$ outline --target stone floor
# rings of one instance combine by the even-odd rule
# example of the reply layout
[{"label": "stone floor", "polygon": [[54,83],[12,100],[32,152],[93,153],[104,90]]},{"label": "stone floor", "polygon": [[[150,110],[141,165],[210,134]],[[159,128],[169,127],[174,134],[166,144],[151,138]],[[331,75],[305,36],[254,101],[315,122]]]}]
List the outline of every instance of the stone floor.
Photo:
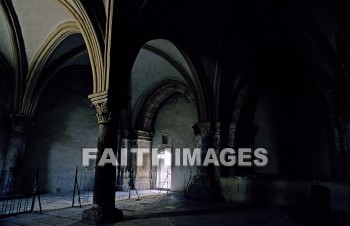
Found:
[{"label": "stone floor", "polygon": [[[116,203],[116,207],[123,210],[125,217],[123,221],[113,225],[202,225],[231,225],[238,226],[279,225],[283,226],[302,225],[325,225],[346,226],[350,225],[350,214],[340,213],[333,213],[328,216],[312,213],[308,210],[298,209],[289,209],[273,207],[240,207],[225,203],[216,203],[196,202],[185,199],[182,195],[177,193],[161,194],[157,191],[140,192],[139,197],[134,193],[131,194],[131,199],[128,199],[129,194],[119,194],[119,199]],[[43,213],[39,215],[37,204],[34,213],[18,215],[0,219],[0,225],[8,226],[21,225],[31,226],[58,225],[65,225],[80,226],[87,225],[81,222],[82,210],[92,207],[85,202],[80,209],[79,206],[69,207],[72,203],[72,196],[67,194],[53,195],[42,196]]]},{"label": "stone floor", "polygon": [[[71,207],[73,202],[73,192],[59,192],[61,193],[41,195],[41,202],[43,210],[51,210],[69,207]],[[130,199],[136,199],[141,198],[147,196],[151,196],[163,194],[167,193],[167,191],[161,190],[142,190],[140,191],[132,190],[128,192],[116,192],[116,202],[120,200]],[[82,206],[88,205],[92,205],[93,192],[82,192],[80,195],[80,202]],[[75,194],[74,202],[74,206],[79,206],[79,201],[78,196],[79,195]],[[36,210],[39,210],[37,203],[36,205]]]}]

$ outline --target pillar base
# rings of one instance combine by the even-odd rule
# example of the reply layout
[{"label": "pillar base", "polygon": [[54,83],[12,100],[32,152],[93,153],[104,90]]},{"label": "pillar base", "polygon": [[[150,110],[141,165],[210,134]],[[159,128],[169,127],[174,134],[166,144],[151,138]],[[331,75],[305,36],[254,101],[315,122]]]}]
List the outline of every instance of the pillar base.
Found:
[{"label": "pillar base", "polygon": [[201,174],[197,174],[199,175],[194,176],[187,190],[184,194],[186,198],[194,200],[203,201],[224,201],[224,199],[222,195],[221,194],[219,183],[219,178],[210,178],[210,176]]},{"label": "pillar base", "polygon": [[122,221],[124,216],[122,211],[116,208],[103,210],[99,208],[89,208],[91,209],[84,210],[82,216],[82,221],[89,224],[96,225],[110,223],[114,223]]}]

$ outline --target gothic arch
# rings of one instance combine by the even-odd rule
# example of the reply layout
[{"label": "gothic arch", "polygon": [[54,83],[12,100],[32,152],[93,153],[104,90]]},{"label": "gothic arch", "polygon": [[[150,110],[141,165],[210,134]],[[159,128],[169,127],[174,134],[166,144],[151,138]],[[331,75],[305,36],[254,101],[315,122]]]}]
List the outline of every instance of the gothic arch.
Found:
[{"label": "gothic arch", "polygon": [[83,3],[80,1],[74,1],[74,6],[71,2],[64,0],[56,0],[73,15],[77,22],[80,31],[84,38],[89,55],[94,81],[93,93],[97,93],[108,90],[109,83],[108,72],[109,68],[106,68],[106,66],[109,62],[109,57],[105,50],[109,48],[109,41],[105,41],[110,39],[111,28],[112,18],[113,1],[108,1],[108,15],[109,21],[106,22],[107,26],[107,32],[104,23],[106,20],[105,16],[101,18],[100,7],[99,7],[99,13],[94,14],[91,8],[91,4],[87,3]]},{"label": "gothic arch", "polygon": [[[344,94],[343,94],[334,80],[332,80],[328,74],[314,64],[310,63],[312,76],[311,74],[310,79],[323,95],[326,102],[329,113],[337,115],[342,116],[346,109],[345,103],[343,102],[344,98]],[[257,93],[260,91],[259,86],[255,80],[242,73],[237,76],[234,83],[230,98],[231,107],[230,112],[232,112],[231,117],[231,122],[236,122],[239,120],[241,107],[247,95],[253,92]]]},{"label": "gothic arch", "polygon": [[53,32],[51,34],[45,41],[40,48],[34,58],[29,68],[28,73],[26,80],[26,87],[23,99],[23,106],[20,110],[19,114],[31,116],[34,112],[35,107],[37,99],[36,96],[39,95],[35,92],[37,92],[41,84],[42,80],[47,78],[43,78],[44,76],[43,69],[46,65],[47,61],[54,51],[59,45],[60,43],[72,34],[80,33],[79,29],[75,22],[70,21],[62,24]]},{"label": "gothic arch", "polygon": [[181,82],[173,80],[164,80],[156,85],[148,91],[143,94],[140,99],[134,110],[133,115],[132,121],[133,129],[145,131],[152,131],[153,122],[157,112],[162,103],[168,99],[171,96],[177,93],[183,94],[187,99],[196,104],[197,109],[198,109],[193,93],[186,85]]},{"label": "gothic arch", "polygon": [[6,59],[0,51],[0,87],[5,90],[1,90],[5,93],[6,97],[6,98],[11,99],[13,98],[13,78],[11,77],[13,74],[12,68]]},{"label": "gothic arch", "polygon": [[[86,76],[91,76],[91,68],[87,65],[76,65],[72,66],[51,68],[48,69],[47,73],[43,73],[49,77],[41,83],[39,88],[36,91],[32,98],[31,106],[30,110],[33,117],[37,114],[38,107],[40,104],[40,98],[44,95],[42,94],[47,94],[49,93],[48,86],[52,85],[55,80],[60,78],[60,77],[65,75],[68,73],[76,72],[77,73],[84,73],[88,75]],[[71,52],[72,56],[69,58],[65,58],[65,61],[62,61],[61,64],[62,65],[66,62],[72,59],[74,59],[74,57],[79,57],[79,53],[78,55],[74,55]],[[59,59],[56,61],[60,61],[63,59]]]},{"label": "gothic arch", "polygon": [[25,81],[28,65],[23,37],[20,24],[15,10],[11,1],[7,0],[3,0],[5,1],[0,1],[0,6],[2,7],[8,26],[12,43],[11,42],[14,52],[14,66],[13,70],[14,74],[14,86],[13,84],[14,90],[14,104],[13,104],[15,112],[20,110],[22,106],[23,102],[23,95],[25,88]]},{"label": "gothic arch", "polygon": [[[37,108],[39,102],[42,95],[47,88],[56,78],[62,74],[62,71],[72,70],[77,71],[81,71],[82,69],[85,71],[91,71],[91,67],[82,65],[79,65],[74,67],[70,66],[66,67],[64,65],[68,62],[72,60],[76,59],[87,53],[85,45],[78,47],[73,49],[56,60],[54,61],[46,68],[42,72],[41,80],[38,83],[31,97],[31,99],[28,105],[30,107],[29,112],[30,110],[31,115],[35,115]],[[89,72],[90,77],[91,76]]]},{"label": "gothic arch", "polygon": [[198,104],[198,121],[204,122],[212,120],[213,114],[213,104],[211,100],[213,99],[211,86],[207,83],[210,83],[204,73],[204,70],[198,59],[196,59],[187,51],[178,44],[175,44],[185,59],[192,71],[193,75],[193,82],[191,83],[191,87],[193,86],[194,93]]},{"label": "gothic arch", "polygon": [[[336,83],[330,76],[315,65],[310,64],[310,73],[312,74],[309,79],[310,81],[310,90],[312,85],[322,98],[324,105],[325,113],[327,116],[327,125],[329,124],[330,128],[328,136],[331,142],[330,147],[331,152],[329,161],[332,172],[332,177],[342,178],[346,178],[345,153],[346,148],[345,139],[343,131],[342,122],[346,108],[344,102],[342,101],[345,94],[341,93],[341,90]],[[231,96],[231,101],[233,108],[232,110],[231,121],[237,124],[237,129],[235,135],[236,144],[241,142],[242,136],[240,136],[241,130],[245,125],[242,121],[242,117],[249,118],[249,112],[253,113],[255,107],[256,107],[260,97],[264,91],[264,85],[262,85],[253,79],[242,74],[235,80],[235,90],[232,91]]]},{"label": "gothic arch", "polygon": [[[211,89],[206,77],[200,64],[200,60],[196,60],[187,49],[182,46],[180,42],[175,41],[171,39],[163,38],[153,38],[146,41],[142,48],[151,52],[157,55],[166,61],[174,67],[182,76],[186,81],[189,87],[192,91],[195,99],[198,106],[198,121],[210,121],[213,114],[212,111],[213,108],[211,99],[212,101]],[[170,54],[163,50],[149,44],[147,42],[154,40],[160,40],[160,39],[169,41],[179,52],[182,58],[184,59],[190,70],[190,72],[187,71],[184,66],[180,63]]]},{"label": "gothic arch", "polygon": [[13,88],[12,83],[13,85],[13,78],[10,76],[13,75],[13,70],[10,65],[9,63],[2,53],[0,51],[0,70],[1,74],[0,79],[4,81],[9,88],[11,89]]}]

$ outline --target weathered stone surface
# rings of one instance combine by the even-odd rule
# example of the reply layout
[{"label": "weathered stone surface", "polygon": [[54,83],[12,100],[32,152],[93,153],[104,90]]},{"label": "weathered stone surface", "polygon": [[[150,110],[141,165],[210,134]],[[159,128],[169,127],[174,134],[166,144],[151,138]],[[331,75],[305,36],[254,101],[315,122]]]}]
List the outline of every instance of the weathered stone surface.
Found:
[{"label": "weathered stone surface", "polygon": [[[185,197],[196,200],[223,200],[220,192],[219,171],[218,167],[211,165],[209,166],[202,166],[198,168],[198,174],[194,176],[190,184],[185,193]],[[215,146],[220,147],[220,124],[218,123],[216,124],[216,128],[213,128],[211,122],[207,122],[203,123],[199,123],[194,126],[195,132],[197,136],[197,147],[200,147],[202,151],[202,162],[203,162],[208,149],[214,147],[214,141],[216,139]],[[215,133],[215,129],[218,131],[218,133]]]},{"label": "weathered stone surface", "polygon": [[108,223],[115,223],[123,220],[123,212],[120,210],[116,208],[112,209],[107,209],[103,210],[99,208],[93,208],[85,210],[84,209],[82,216],[82,221],[86,223],[96,225]]}]

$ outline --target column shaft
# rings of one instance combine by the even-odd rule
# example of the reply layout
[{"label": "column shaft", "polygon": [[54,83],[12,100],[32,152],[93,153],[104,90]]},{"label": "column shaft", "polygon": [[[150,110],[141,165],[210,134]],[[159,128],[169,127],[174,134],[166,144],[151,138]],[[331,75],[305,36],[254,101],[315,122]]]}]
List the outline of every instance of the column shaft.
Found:
[{"label": "column shaft", "polygon": [[97,164],[99,163],[103,153],[106,148],[112,148],[115,152],[116,148],[116,144],[112,143],[117,136],[117,130],[111,122],[111,110],[108,108],[107,99],[97,98],[98,100],[92,104],[96,107],[96,115],[98,119],[98,136],[96,165],[93,198],[93,207],[85,211],[84,209],[82,218],[85,223],[94,224],[108,223],[120,221],[123,217],[123,212],[115,208],[115,193],[116,171],[116,165],[108,164],[100,166]]},{"label": "column shaft", "polygon": [[21,159],[23,156],[24,151],[26,142],[26,132],[27,126],[29,123],[29,119],[23,116],[17,115],[11,115],[11,129],[9,137],[8,142],[7,150],[4,165],[4,169],[17,168],[21,165]]},{"label": "column shaft", "polygon": [[[188,188],[185,193],[185,196],[191,199],[200,200],[222,200],[220,189],[219,180],[219,173],[218,167],[211,165],[208,166],[200,166],[198,169],[198,173],[193,178]],[[214,134],[215,128],[212,127],[212,123],[208,122],[204,123],[199,123],[194,126],[196,137],[197,143],[197,147],[201,148],[202,154],[202,164],[204,160],[208,150],[208,148],[216,148],[213,146],[216,145],[218,149],[221,145],[220,142],[220,138]],[[220,126],[217,123],[216,126]],[[216,140],[215,145],[214,140]]]},{"label": "column shaft", "polygon": [[120,147],[118,147],[118,151],[117,158],[119,164],[117,170],[117,190],[120,191],[128,191],[129,189],[129,181],[130,177],[129,174],[128,165],[122,165],[122,159],[127,159],[127,161],[130,157],[130,152],[131,142],[130,138],[129,131],[125,130],[120,132],[119,138],[120,142]]},{"label": "column shaft", "polygon": [[142,148],[149,149],[149,152],[143,154],[143,161],[142,165],[138,166],[137,164],[138,160],[137,157],[138,157],[136,153],[132,155],[132,168],[135,170],[133,176],[133,182],[136,189],[140,189],[144,190],[147,189],[151,189],[152,185],[152,172],[151,153],[153,134],[152,132],[142,131],[138,130],[133,132],[132,145],[133,148]]}]

